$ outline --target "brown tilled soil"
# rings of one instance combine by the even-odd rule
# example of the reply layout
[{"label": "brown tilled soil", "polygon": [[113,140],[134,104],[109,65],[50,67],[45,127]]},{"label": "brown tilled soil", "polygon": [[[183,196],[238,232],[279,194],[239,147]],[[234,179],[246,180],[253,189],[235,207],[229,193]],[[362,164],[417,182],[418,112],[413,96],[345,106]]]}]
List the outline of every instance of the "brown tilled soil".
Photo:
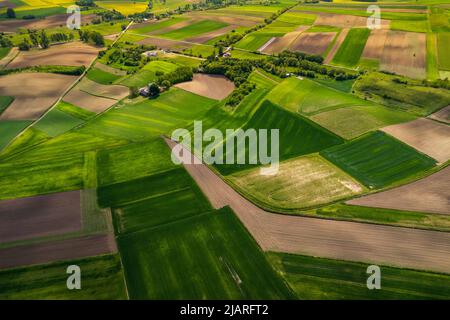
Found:
[{"label": "brown tilled soil", "polygon": [[81,230],[80,191],[65,192],[10,200],[0,201],[0,243],[9,242],[47,236],[62,234]]},{"label": "brown tilled soil", "polygon": [[[313,25],[325,25],[338,27],[342,28],[363,27],[367,27],[367,18],[358,16],[348,15],[342,15],[329,13],[313,12],[308,12],[318,15]],[[390,21],[382,19],[381,22],[381,29],[389,29]]]},{"label": "brown tilled soil", "polygon": [[[62,26],[66,26],[66,22],[68,15],[64,14],[55,15],[49,16],[43,19],[38,19],[26,20],[18,19],[4,20],[0,21],[0,30],[4,32],[16,32],[19,28],[28,29],[45,29],[57,27]],[[87,15],[82,15],[81,21],[82,25],[90,22],[97,17],[95,14],[89,14]]]},{"label": "brown tilled soil", "polygon": [[149,45],[153,45],[164,50],[182,50],[190,48],[194,45],[194,44],[183,41],[172,40],[159,38],[151,37],[146,37],[146,38],[137,42],[138,44]]},{"label": "brown tilled soil", "polygon": [[330,63],[337,51],[345,39],[349,31],[349,28],[344,28],[337,37],[335,42],[327,55],[327,56],[323,62],[327,64]]},{"label": "brown tilled soil", "polygon": [[396,31],[389,31],[386,40],[380,63],[380,69],[392,72],[413,78],[425,79],[426,73],[426,33],[419,33]]},{"label": "brown tilled soil", "polygon": [[75,66],[82,66],[80,65],[88,66],[97,56],[100,48],[89,45],[79,42],[70,42],[68,43],[51,46],[50,48],[42,50],[21,51],[13,61],[7,65],[7,69],[11,69],[39,65],[52,65]]},{"label": "brown tilled soil", "polygon": [[116,103],[117,103],[117,100],[95,96],[85,92],[77,88],[73,88],[66,96],[64,96],[63,100],[77,106],[94,112],[99,113],[104,111]]},{"label": "brown tilled soil", "polygon": [[9,107],[0,115],[0,120],[34,120],[39,118],[64,92],[75,80],[77,77],[72,76],[46,73],[18,73],[0,77],[0,96],[13,96],[15,99]]},{"label": "brown tilled soil", "polygon": [[236,28],[236,26],[232,25],[230,25],[223,28],[202,34],[198,36],[186,39],[186,41],[198,43],[204,43],[210,40],[223,35]]},{"label": "brown tilled soil", "polygon": [[203,96],[207,97],[212,99],[221,100],[227,97],[235,88],[234,83],[225,77],[220,75],[199,74],[195,74],[192,81],[180,83],[175,85],[175,87]]},{"label": "brown tilled soil", "polygon": [[443,163],[450,159],[450,126],[432,120],[420,118],[410,122],[388,126],[381,129],[383,131],[391,135],[418,150],[437,160],[438,162]]},{"label": "brown tilled soil", "polygon": [[0,269],[4,269],[21,266],[47,263],[64,260],[76,259],[104,254],[117,252],[117,248],[113,234],[103,234],[97,235],[86,236],[64,240],[58,240],[49,242],[26,245],[0,249]]},{"label": "brown tilled soil", "polygon": [[406,185],[382,192],[355,199],[346,202],[349,204],[372,207],[402,210],[443,214],[450,214],[450,167],[448,166],[438,172],[418,181]]},{"label": "brown tilled soil", "polygon": [[443,122],[450,123],[450,105],[430,115],[429,118],[430,118]]},{"label": "brown tilled soil", "polygon": [[337,32],[319,32],[315,33],[303,33],[298,36],[291,45],[291,51],[298,51],[310,54],[317,54],[319,55],[324,53],[327,49],[330,44],[333,40]]},{"label": "brown tilled soil", "polygon": [[204,19],[206,18],[210,20],[218,21],[232,25],[246,27],[250,27],[255,25],[261,22],[263,18],[251,16],[239,15],[234,14],[231,16],[224,15],[223,13],[211,11],[206,12],[202,11],[203,12],[190,12],[185,15],[194,19]]},{"label": "brown tilled soil", "polygon": [[[193,164],[184,166],[216,209],[228,205],[230,206],[264,251],[276,251],[317,256],[337,259],[358,261],[429,270],[450,273],[450,233],[439,232],[359,223],[274,214],[265,211],[257,207],[244,198],[223,181],[206,166],[202,164]],[[172,141],[166,140],[171,148],[176,144]],[[185,149],[186,154],[191,154]]]},{"label": "brown tilled soil", "polygon": [[381,59],[389,30],[382,29],[378,30],[372,30],[369,36],[362,54],[362,58],[375,59]]},{"label": "brown tilled soil", "polygon": [[100,84],[89,79],[85,77],[80,82],[74,89],[79,89],[93,95],[112,99],[119,100],[129,95],[129,90],[127,87],[120,85],[106,85]]},{"label": "brown tilled soil", "polygon": [[294,41],[301,33],[309,28],[309,26],[301,26],[294,31],[287,33],[281,37],[277,38],[264,48],[263,52],[269,54],[273,54],[282,52],[283,50],[287,50]]}]

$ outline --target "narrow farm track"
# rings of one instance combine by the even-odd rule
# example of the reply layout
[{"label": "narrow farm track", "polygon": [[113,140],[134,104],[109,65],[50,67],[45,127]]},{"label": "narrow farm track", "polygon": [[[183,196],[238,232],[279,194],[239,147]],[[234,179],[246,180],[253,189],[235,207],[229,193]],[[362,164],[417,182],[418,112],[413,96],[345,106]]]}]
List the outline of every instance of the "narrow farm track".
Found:
[{"label": "narrow farm track", "polygon": [[[250,202],[233,189],[204,164],[186,164],[185,167],[215,208],[219,208],[229,205],[259,244],[263,250],[303,254],[338,259],[374,263],[402,267],[450,273],[450,233],[351,222],[320,219],[276,214],[265,211]],[[172,149],[177,143],[166,138],[166,142]],[[184,157],[192,156],[188,149],[183,149]]]}]

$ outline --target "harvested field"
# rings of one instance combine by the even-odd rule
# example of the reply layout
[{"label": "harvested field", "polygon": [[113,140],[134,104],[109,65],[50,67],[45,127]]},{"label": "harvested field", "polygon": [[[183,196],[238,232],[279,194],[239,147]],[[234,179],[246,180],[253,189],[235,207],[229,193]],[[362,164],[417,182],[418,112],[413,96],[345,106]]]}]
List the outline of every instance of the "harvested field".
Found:
[{"label": "harvested field", "polygon": [[335,42],[327,55],[327,56],[324,61],[325,65],[326,64],[330,63],[336,53],[341,45],[344,41],[349,31],[349,28],[344,28],[339,34],[337,37]]},{"label": "harvested field", "polygon": [[387,133],[418,150],[437,160],[440,164],[450,159],[450,126],[427,119],[420,118],[413,121],[401,124],[392,125],[384,128],[382,130]]},{"label": "harvested field", "polygon": [[165,39],[153,37],[146,37],[146,38],[137,42],[139,44],[148,45],[152,45],[156,46],[161,49],[166,50],[183,50],[191,48],[193,44],[188,42],[176,40]]},{"label": "harvested field", "polygon": [[259,23],[263,20],[261,17],[246,16],[242,15],[234,14],[231,16],[224,15],[217,11],[203,11],[199,12],[191,12],[184,15],[184,16],[191,17],[195,19],[203,19],[207,18],[212,20],[221,22],[226,23],[232,25],[244,27],[250,27],[255,25]]},{"label": "harvested field", "polygon": [[448,166],[438,172],[418,181],[389,190],[355,199],[348,201],[348,204],[371,207],[393,209],[411,211],[436,213],[441,214],[450,214],[450,196],[449,192],[450,188],[450,167]]},{"label": "harvested field", "polygon": [[[339,27],[343,28],[362,27],[367,27],[367,18],[365,17],[350,15],[344,15],[334,14],[319,12],[314,12],[317,16],[316,21],[315,19],[314,25],[323,25]],[[388,20],[381,19],[381,29],[389,29],[390,21]]]},{"label": "harvested field", "polygon": [[0,201],[0,243],[29,239],[39,237],[55,235],[78,231],[81,229],[80,191],[65,192],[10,200]]},{"label": "harvested field", "polygon": [[450,123],[450,105],[430,115],[429,118],[437,120],[443,122]]},{"label": "harvested field", "polygon": [[366,45],[362,54],[362,58],[373,59],[377,59],[377,60],[381,59],[388,34],[391,31],[382,29],[380,30],[372,30],[366,43]]},{"label": "harvested field", "polygon": [[[19,28],[28,29],[47,29],[66,25],[66,21],[68,16],[65,14],[59,14],[55,15],[48,16],[42,19],[32,19],[28,20],[22,19],[18,19],[0,20],[0,30],[4,32],[16,32]],[[95,14],[82,15],[83,23],[89,23],[96,18]]]},{"label": "harvested field", "polygon": [[206,97],[217,100],[221,100],[225,98],[233,91],[235,87],[233,82],[229,80],[225,77],[220,75],[198,74],[194,74],[193,80],[188,82],[178,83],[175,87]]},{"label": "harvested field", "polygon": [[406,76],[421,79],[426,77],[426,34],[422,33],[405,32],[397,31],[389,31],[386,40],[382,56],[380,62],[380,69]]},{"label": "harvested field", "polygon": [[236,26],[230,25],[223,28],[215,30],[201,34],[201,35],[186,39],[186,41],[198,43],[205,43],[210,40],[223,35],[236,28]]},{"label": "harvested field", "polygon": [[337,32],[318,32],[316,33],[303,33],[298,36],[292,44],[290,49],[293,51],[298,51],[310,54],[317,54],[319,55],[324,53],[327,49],[330,44],[333,40]]},{"label": "harvested field", "polygon": [[117,100],[124,98],[129,95],[129,90],[127,87],[120,85],[104,85],[90,80],[85,77],[75,88],[90,94],[101,97]]},{"label": "harvested field", "polygon": [[[187,170],[198,184],[200,188],[210,201],[214,208],[220,208],[229,205],[256,240],[263,250],[302,254],[344,260],[358,261],[442,272],[449,273],[450,267],[450,233],[360,223],[310,218],[305,217],[281,215],[267,212],[257,207],[244,198],[223,181],[206,166],[202,164],[185,165]],[[172,148],[176,143],[166,140]],[[190,152],[185,149],[186,154]]]},{"label": "harvested field", "polygon": [[275,40],[273,41],[261,51],[268,54],[272,54],[281,52],[284,50],[288,49],[290,46],[299,35],[304,31],[310,27],[308,26],[300,26],[294,31],[286,33],[284,36],[275,38]]},{"label": "harvested field", "polygon": [[[72,76],[46,73],[18,73],[0,77],[0,96],[12,96],[15,98],[11,105],[0,115],[0,120],[34,120],[40,117],[64,92],[75,81],[76,77]],[[41,85],[45,82],[45,86]]]},{"label": "harvested field", "polygon": [[51,46],[50,48],[42,50],[21,51],[13,61],[7,65],[7,69],[21,68],[24,67],[40,65],[53,65],[76,66],[82,66],[80,65],[88,66],[97,56],[100,48],[89,45],[79,42],[72,42],[63,44]]},{"label": "harvested field", "polygon": [[110,234],[96,235],[86,236],[64,240],[55,241],[0,249],[0,269],[4,269],[9,268],[28,265],[41,264],[57,261],[82,258],[87,257],[110,253],[117,252],[117,247],[115,241],[114,235]]},{"label": "harvested field", "polygon": [[108,98],[100,97],[95,96],[76,88],[74,88],[64,97],[64,101],[68,102],[77,106],[96,113],[99,113],[104,111],[116,103],[118,101],[113,99]]}]

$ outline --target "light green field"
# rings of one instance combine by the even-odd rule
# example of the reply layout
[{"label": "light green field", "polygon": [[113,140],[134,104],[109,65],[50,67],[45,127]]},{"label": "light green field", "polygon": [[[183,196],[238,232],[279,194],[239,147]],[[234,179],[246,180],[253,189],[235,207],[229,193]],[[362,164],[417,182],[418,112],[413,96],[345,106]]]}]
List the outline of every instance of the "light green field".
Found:
[{"label": "light green field", "polygon": [[437,46],[437,35],[433,33],[429,33],[428,32],[426,41],[427,57],[427,78],[433,80],[438,79],[439,77],[438,63]]},{"label": "light green field", "polygon": [[115,75],[111,73],[102,70],[94,67],[90,69],[87,73],[87,78],[98,83],[106,85],[114,83],[117,80],[121,78],[121,76]]},{"label": "light green field", "polygon": [[281,209],[284,210],[292,210],[310,207],[334,201],[352,196],[362,192],[363,188],[358,182],[342,171],[318,155],[309,155],[281,162],[279,170],[277,174],[273,176],[269,176],[261,175],[259,169],[246,170],[226,177],[248,197],[260,204],[273,210]]},{"label": "light green field", "polygon": [[369,131],[374,130],[389,125],[414,120],[416,117],[408,113],[390,109],[380,106],[351,106],[323,112],[309,117],[314,121],[331,131],[346,139],[351,139],[359,136]]},{"label": "light green field", "polygon": [[427,20],[410,20],[412,21],[404,20],[391,20],[390,27],[391,30],[405,31],[410,32],[420,32],[425,33],[429,31],[429,24]]},{"label": "light green field", "polygon": [[189,25],[185,27],[167,32],[160,35],[162,37],[171,39],[176,40],[180,40],[196,36],[201,34],[219,29],[227,26],[228,24],[222,22],[210,20],[203,20],[198,22],[194,22]]},{"label": "light green field", "polygon": [[283,32],[266,33],[263,31],[259,31],[257,32],[251,33],[247,35],[241,40],[236,44],[236,47],[242,49],[252,51],[256,51],[261,47],[268,41],[273,37],[277,37],[281,36],[285,33]]},{"label": "light green field", "polygon": [[[101,300],[106,299],[127,299],[124,278],[119,256],[117,255],[106,255],[102,256],[36,266],[26,267],[0,271],[0,299],[34,300],[49,299],[53,299],[58,300],[63,299],[74,300],[97,299]],[[68,290],[66,285],[67,277],[66,269],[70,265],[78,265],[82,271],[82,290]]]},{"label": "light green field", "polygon": [[288,11],[279,16],[276,20],[277,21],[290,23],[298,25],[312,25],[314,22],[317,16],[313,14],[298,13],[290,12]]},{"label": "light green field", "polygon": [[125,85],[129,87],[142,87],[147,85],[151,82],[157,81],[158,75],[156,74],[162,74],[174,71],[179,67],[177,65],[170,62],[158,60],[155,60],[148,63],[140,70],[136,73],[126,77],[118,83]]},{"label": "light green field", "polygon": [[150,23],[144,26],[142,26],[138,28],[133,28],[128,31],[131,33],[146,34],[152,32],[171,26],[175,24],[186,20],[185,18],[179,17],[171,17],[169,19],[154,23]]},{"label": "light green field", "polygon": [[353,67],[357,65],[361,55],[363,51],[367,40],[370,34],[370,29],[362,28],[353,28],[355,29],[350,29],[345,39],[332,59],[332,63],[333,63],[349,67]]},{"label": "light green field", "polygon": [[450,70],[450,32],[445,32],[447,33],[438,33],[437,36],[438,59],[438,61],[439,69],[446,70]]},{"label": "light green field", "polygon": [[96,113],[73,105],[67,102],[62,101],[58,103],[59,104],[55,107],[59,110],[76,118],[86,121],[96,116]]},{"label": "light green field", "polygon": [[197,67],[199,66],[202,61],[202,59],[176,54],[170,53],[172,54],[165,54],[160,58],[166,61],[182,66],[187,66],[192,68]]},{"label": "light green field", "polygon": [[80,119],[74,117],[56,108],[53,108],[42,118],[32,126],[44,132],[49,136],[53,137],[61,134],[74,128],[75,127],[84,123],[84,121]]},{"label": "light green field", "polygon": [[396,300],[411,299],[419,300],[430,299],[450,299],[450,276],[442,274],[389,267],[380,265],[382,277],[380,290],[368,290],[366,283],[368,276],[366,272],[369,264],[342,261],[297,255],[278,253],[270,253],[269,258],[275,267],[283,276],[300,299],[312,300],[335,299],[371,299],[375,300],[392,299]]}]

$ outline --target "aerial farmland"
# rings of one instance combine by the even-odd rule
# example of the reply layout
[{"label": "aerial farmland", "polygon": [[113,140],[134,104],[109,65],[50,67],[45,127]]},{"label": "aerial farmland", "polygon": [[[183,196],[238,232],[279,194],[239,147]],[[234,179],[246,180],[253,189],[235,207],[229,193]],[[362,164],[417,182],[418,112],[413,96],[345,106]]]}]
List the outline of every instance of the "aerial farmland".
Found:
[{"label": "aerial farmland", "polygon": [[393,1],[245,0],[0,0],[0,300],[423,300],[450,300],[450,1]]}]

